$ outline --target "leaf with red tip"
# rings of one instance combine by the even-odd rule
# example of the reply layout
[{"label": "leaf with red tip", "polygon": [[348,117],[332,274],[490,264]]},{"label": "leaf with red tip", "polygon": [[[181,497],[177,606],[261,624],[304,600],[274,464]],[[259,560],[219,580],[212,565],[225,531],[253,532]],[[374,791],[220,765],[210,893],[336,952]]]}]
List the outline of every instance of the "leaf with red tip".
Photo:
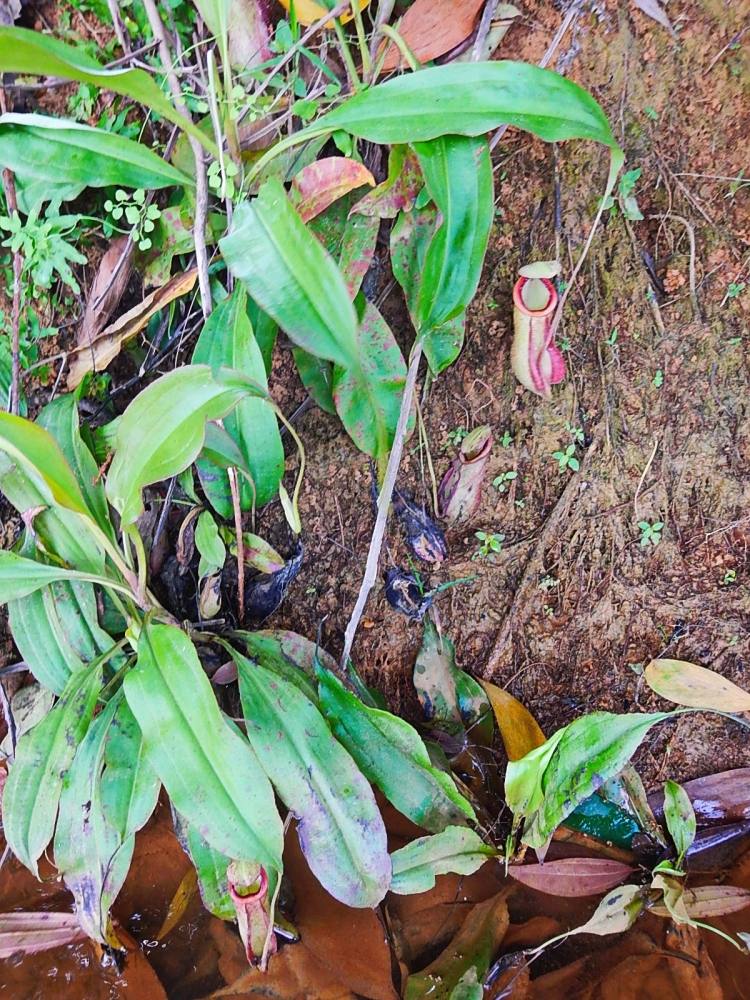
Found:
[{"label": "leaf with red tip", "polygon": [[349,192],[366,184],[371,186],[375,185],[374,177],[364,165],[346,157],[326,157],[318,160],[303,168],[293,179],[290,191],[291,201],[304,222],[310,221],[334,202]]},{"label": "leaf with red tip", "polygon": [[507,871],[510,876],[528,887],[550,895],[569,897],[581,897],[601,894],[620,884],[635,870],[620,862],[603,858],[568,858],[541,864],[510,866]]}]

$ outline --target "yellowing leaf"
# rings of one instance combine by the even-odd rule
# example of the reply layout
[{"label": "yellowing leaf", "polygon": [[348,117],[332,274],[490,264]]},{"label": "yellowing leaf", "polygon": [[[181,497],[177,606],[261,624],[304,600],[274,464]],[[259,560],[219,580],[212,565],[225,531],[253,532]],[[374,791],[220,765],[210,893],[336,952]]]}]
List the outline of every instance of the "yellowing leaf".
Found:
[{"label": "yellowing leaf", "polygon": [[[326,7],[311,0],[295,0],[295,11],[298,22],[305,26],[309,26],[321,18],[325,16],[328,11]],[[348,12],[340,16],[341,23],[345,23],[351,19],[353,15]],[[282,7],[289,12],[291,4],[289,0],[279,0]],[[370,0],[359,0],[360,10],[364,9],[368,4]],[[331,30],[333,23],[329,21],[324,27]]]},{"label": "yellowing leaf", "polygon": [[290,199],[303,221],[307,222],[322,212],[330,205],[349,192],[366,184],[374,187],[375,180],[371,173],[363,164],[343,156],[333,156],[320,159],[302,168],[292,181],[290,192]]},{"label": "yellowing leaf", "polygon": [[91,343],[78,347],[72,358],[67,383],[69,390],[75,389],[88,371],[103,371],[119,353],[126,342],[134,337],[142,330],[153,315],[172,301],[192,290],[197,278],[197,269],[191,269],[170,279],[165,285],[146,296],[143,301],[121,316],[93,339]]},{"label": "yellowing leaf", "polygon": [[480,680],[489,700],[496,718],[508,759],[512,761],[521,759],[530,751],[542,745],[545,741],[545,737],[534,717],[521,703],[506,691],[487,681]]},{"label": "yellowing leaf", "polygon": [[687,661],[668,659],[657,659],[650,662],[644,673],[644,677],[649,686],[658,694],[668,700],[684,706],[731,712],[750,712],[750,694],[716,672]]}]

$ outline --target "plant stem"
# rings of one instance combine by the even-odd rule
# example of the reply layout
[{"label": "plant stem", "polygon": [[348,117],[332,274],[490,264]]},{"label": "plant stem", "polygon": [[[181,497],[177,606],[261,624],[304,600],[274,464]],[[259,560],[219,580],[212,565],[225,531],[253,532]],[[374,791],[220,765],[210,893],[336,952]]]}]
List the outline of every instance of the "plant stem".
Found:
[{"label": "plant stem", "polygon": [[[208,261],[205,238],[205,233],[208,205],[208,189],[202,144],[191,135],[189,140],[195,163],[196,183],[196,200],[193,233],[202,309],[206,319],[211,313],[211,294],[208,273]],[[150,26],[159,44],[160,60],[170,88],[176,109],[187,119],[191,117],[183,98],[181,88],[172,64],[167,33],[154,0],[143,0]]]},{"label": "plant stem", "polygon": [[346,670],[357,628],[362,616],[370,592],[376,580],[378,564],[384,538],[389,510],[402,455],[422,351],[422,342],[419,338],[414,345],[406,380],[398,421],[382,487],[378,497],[376,521],[370,543],[365,570],[355,606],[345,632],[344,647],[340,663],[342,668]]},{"label": "plant stem", "polygon": [[238,602],[238,621],[241,626],[243,622],[245,610],[245,595],[244,588],[245,578],[244,541],[242,531],[242,517],[237,472],[234,467],[230,467],[227,471],[231,494],[237,543]]},{"label": "plant stem", "polygon": [[354,92],[358,91],[362,85],[344,32],[339,17],[333,19],[334,29],[346,68],[350,86]]},{"label": "plant stem", "polygon": [[351,0],[351,4],[356,30],[362,65],[362,75],[364,80],[368,79],[371,71],[371,59],[367,46],[360,4],[357,0]]},{"label": "plant stem", "polygon": [[403,59],[409,66],[412,71],[418,71],[421,67],[419,62],[414,53],[405,40],[397,30],[386,24],[380,26],[379,31],[391,40],[397,47]]}]

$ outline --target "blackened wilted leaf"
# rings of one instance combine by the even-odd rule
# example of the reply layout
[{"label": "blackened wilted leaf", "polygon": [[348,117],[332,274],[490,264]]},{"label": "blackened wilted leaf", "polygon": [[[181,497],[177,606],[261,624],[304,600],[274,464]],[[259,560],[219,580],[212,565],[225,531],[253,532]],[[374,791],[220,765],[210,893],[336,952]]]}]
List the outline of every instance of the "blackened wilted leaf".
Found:
[{"label": "blackened wilted leaf", "polygon": [[420,621],[431,605],[433,600],[432,595],[424,593],[414,575],[397,568],[391,568],[386,575],[385,588],[386,597],[391,606],[413,620]]},{"label": "blackened wilted leaf", "polygon": [[416,557],[425,562],[432,563],[440,563],[447,557],[447,548],[443,531],[435,523],[423,507],[418,506],[411,494],[395,489],[393,495],[393,508],[404,530],[407,544]]},{"label": "blackened wilted leaf", "polygon": [[254,578],[246,588],[246,611],[249,618],[256,621],[261,621],[270,616],[278,607],[283,599],[288,588],[299,572],[302,564],[304,552],[302,541],[298,540],[296,548],[292,556],[280,570],[271,574],[262,574]]}]

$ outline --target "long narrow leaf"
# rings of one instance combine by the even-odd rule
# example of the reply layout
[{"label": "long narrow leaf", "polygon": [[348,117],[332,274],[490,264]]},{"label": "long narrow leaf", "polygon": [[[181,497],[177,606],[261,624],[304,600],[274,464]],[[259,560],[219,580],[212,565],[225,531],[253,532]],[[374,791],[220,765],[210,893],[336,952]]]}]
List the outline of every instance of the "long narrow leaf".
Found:
[{"label": "long narrow leaf", "polygon": [[37,875],[37,861],[53,834],[63,779],[74,758],[78,745],[87,731],[101,685],[101,666],[74,674],[60,700],[45,718],[19,740],[13,765],[10,769],[3,793],[3,821],[6,840],[14,854],[33,872]]},{"label": "long narrow leaf", "polygon": [[282,824],[275,807],[272,789],[248,742],[226,723],[220,712],[209,681],[188,636],[174,626],[149,624],[143,628],[139,642],[137,666],[124,679],[126,698],[142,732],[147,759],[163,783],[175,807],[212,847],[229,857],[258,862],[270,869],[281,870]]},{"label": "long narrow leaf", "polygon": [[36,31],[18,27],[0,27],[0,64],[5,72],[33,75],[56,76],[94,85],[97,89],[107,89],[137,101],[175,124],[198,140],[211,154],[218,158],[218,152],[214,144],[203,132],[176,110],[171,102],[162,92],[151,75],[142,69],[105,69],[79,47],[70,45]]},{"label": "long narrow leaf", "polygon": [[370,787],[345,749],[334,739],[323,717],[313,703],[292,683],[234,653],[239,677],[240,693],[250,741],[280,797],[297,818],[300,844],[312,871],[332,896],[350,906],[375,906],[384,896],[390,883],[391,869],[387,849],[385,828]]}]

